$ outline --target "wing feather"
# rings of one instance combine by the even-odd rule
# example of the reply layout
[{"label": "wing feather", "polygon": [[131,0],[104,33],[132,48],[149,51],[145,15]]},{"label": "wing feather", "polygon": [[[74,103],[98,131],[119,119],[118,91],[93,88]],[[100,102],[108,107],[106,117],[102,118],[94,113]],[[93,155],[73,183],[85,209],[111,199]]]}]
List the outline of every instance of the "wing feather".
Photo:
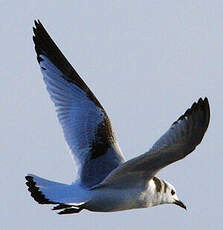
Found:
[{"label": "wing feather", "polygon": [[63,129],[65,138],[70,148],[74,158],[78,163],[79,167],[78,174],[83,184],[90,187],[100,182],[115,168],[124,161],[124,159],[113,132],[110,121],[103,107],[88,87],[67,60],[50,37],[43,26],[39,21],[35,21],[35,28],[33,28],[34,34],[33,38],[37,55],[37,59],[40,65],[43,78],[52,101],[53,101],[56,108],[57,115]]},{"label": "wing feather", "polygon": [[136,186],[136,183],[146,183],[161,169],[174,162],[184,158],[195,149],[197,145],[199,145],[202,140],[205,133],[208,127],[210,119],[210,111],[208,99],[206,97],[204,100],[200,98],[197,103],[194,103],[191,108],[186,111],[178,120],[173,123],[169,129],[152,147],[149,151],[142,155],[133,159],[128,161],[121,165],[109,174],[101,184],[97,186],[112,186],[117,188],[121,186],[129,187]]}]

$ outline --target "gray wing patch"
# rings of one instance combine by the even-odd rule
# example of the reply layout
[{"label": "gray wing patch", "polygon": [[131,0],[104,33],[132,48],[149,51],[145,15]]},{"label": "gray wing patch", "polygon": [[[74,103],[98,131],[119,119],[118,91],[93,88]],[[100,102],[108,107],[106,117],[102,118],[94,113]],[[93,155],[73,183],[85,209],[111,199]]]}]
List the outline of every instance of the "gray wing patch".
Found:
[{"label": "gray wing patch", "polygon": [[167,132],[153,145],[150,151],[153,152],[165,150],[164,151],[172,150],[174,149],[180,153],[182,152],[188,154],[193,151],[196,147],[201,142],[209,124],[210,118],[210,110],[208,100],[206,97],[204,100],[200,98],[197,103],[193,103],[192,107],[186,111],[183,115],[179,117],[177,121],[175,121]]},{"label": "gray wing patch", "polygon": [[125,188],[133,186],[137,183],[141,182],[146,184],[149,179],[153,178],[156,173],[161,169],[170,164],[183,158],[193,151],[200,143],[208,127],[210,119],[210,110],[208,100],[206,97],[204,100],[200,98],[197,103],[194,103],[191,108],[186,111],[170,128],[153,146],[149,151],[144,154],[139,156],[124,163],[110,173],[100,185],[101,186],[109,186],[117,188],[122,187],[125,183]]}]

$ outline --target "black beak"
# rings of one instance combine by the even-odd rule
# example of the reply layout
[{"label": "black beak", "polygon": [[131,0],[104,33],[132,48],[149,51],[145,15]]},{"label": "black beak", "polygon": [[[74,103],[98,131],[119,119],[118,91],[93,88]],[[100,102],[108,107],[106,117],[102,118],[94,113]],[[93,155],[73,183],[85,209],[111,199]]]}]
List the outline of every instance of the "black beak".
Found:
[{"label": "black beak", "polygon": [[183,202],[179,200],[175,200],[174,204],[175,204],[185,209],[186,210],[187,209]]}]

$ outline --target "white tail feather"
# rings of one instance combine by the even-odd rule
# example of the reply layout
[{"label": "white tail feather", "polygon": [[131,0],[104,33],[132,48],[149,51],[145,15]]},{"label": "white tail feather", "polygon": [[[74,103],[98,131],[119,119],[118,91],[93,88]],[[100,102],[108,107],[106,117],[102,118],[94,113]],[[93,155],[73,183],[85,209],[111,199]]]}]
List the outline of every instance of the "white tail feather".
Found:
[{"label": "white tail feather", "polygon": [[82,199],[81,194],[82,196],[81,191],[83,189],[79,189],[74,185],[69,185],[61,183],[55,182],[39,177],[35,175],[30,174],[25,178],[27,179],[27,183],[26,183],[29,188],[31,195],[38,203],[43,204],[69,204],[74,206],[78,206],[85,203],[86,200]]}]

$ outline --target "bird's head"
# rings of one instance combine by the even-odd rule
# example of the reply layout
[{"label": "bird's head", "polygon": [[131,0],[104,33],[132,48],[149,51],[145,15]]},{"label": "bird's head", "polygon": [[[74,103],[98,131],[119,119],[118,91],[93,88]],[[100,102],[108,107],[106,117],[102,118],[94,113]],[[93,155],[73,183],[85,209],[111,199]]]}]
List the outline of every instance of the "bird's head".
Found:
[{"label": "bird's head", "polygon": [[179,199],[176,193],[176,188],[175,190],[174,186],[169,183],[165,181],[164,183],[164,187],[162,193],[163,193],[162,196],[162,203],[165,204],[175,204],[185,209],[186,211],[186,207],[184,203],[180,200]]}]

